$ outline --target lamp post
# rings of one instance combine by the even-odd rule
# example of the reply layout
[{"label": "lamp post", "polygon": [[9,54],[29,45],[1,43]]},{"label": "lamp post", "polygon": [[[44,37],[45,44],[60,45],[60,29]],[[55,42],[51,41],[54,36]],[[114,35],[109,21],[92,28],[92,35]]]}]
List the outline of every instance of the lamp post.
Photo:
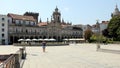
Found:
[{"label": "lamp post", "polygon": [[99,20],[97,20],[97,24],[96,22],[97,28],[98,35],[97,46],[97,52],[100,48],[100,27]]}]

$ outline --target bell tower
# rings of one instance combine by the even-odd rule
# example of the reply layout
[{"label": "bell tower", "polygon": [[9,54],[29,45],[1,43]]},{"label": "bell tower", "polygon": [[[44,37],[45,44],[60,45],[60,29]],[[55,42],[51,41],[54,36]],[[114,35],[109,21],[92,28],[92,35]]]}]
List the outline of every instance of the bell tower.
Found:
[{"label": "bell tower", "polygon": [[118,16],[120,16],[120,12],[117,5],[116,6],[116,7],[114,11],[111,15],[111,17]]},{"label": "bell tower", "polygon": [[53,13],[53,17],[54,23],[61,23],[61,13],[60,13],[58,8],[56,7],[54,12]]}]

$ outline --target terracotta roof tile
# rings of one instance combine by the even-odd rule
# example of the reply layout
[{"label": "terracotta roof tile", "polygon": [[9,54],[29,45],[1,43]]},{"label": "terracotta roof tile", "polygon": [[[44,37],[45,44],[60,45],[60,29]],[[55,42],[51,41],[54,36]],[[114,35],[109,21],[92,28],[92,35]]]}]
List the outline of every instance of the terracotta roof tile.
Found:
[{"label": "terracotta roof tile", "polygon": [[42,22],[37,24],[39,25],[37,26],[47,26],[49,24],[46,22]]},{"label": "terracotta roof tile", "polygon": [[102,24],[108,24],[110,22],[108,21],[102,21]]},{"label": "terracotta roof tile", "polygon": [[31,16],[27,16],[15,14],[9,13],[8,16],[14,18],[12,19],[22,20],[33,21],[37,21]]}]

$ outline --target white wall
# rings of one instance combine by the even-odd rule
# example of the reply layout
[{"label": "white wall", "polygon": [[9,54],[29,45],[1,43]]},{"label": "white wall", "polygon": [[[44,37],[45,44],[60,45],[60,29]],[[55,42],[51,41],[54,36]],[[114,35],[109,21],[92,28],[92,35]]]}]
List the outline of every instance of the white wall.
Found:
[{"label": "white wall", "polygon": [[[0,44],[4,44],[2,42],[2,40],[5,40],[5,45],[9,44],[8,43],[8,20],[11,20],[10,19],[10,18],[6,16],[8,15],[0,15]],[[2,37],[2,34],[4,34],[4,37]],[[3,23],[4,25],[5,26],[2,25]],[[4,31],[1,30],[4,29]],[[11,21],[9,21],[9,22],[10,22]]]},{"label": "white wall", "polygon": [[101,23],[100,26],[100,30],[102,31],[107,28],[108,24]]}]

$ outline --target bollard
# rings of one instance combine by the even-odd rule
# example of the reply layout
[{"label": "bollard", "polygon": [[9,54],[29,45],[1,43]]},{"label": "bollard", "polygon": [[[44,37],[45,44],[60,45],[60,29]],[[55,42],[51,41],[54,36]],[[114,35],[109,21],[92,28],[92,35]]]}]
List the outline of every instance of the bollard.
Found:
[{"label": "bollard", "polygon": [[21,59],[25,59],[26,58],[26,54],[24,53],[24,49],[22,48],[20,48],[21,56],[22,54]]}]

